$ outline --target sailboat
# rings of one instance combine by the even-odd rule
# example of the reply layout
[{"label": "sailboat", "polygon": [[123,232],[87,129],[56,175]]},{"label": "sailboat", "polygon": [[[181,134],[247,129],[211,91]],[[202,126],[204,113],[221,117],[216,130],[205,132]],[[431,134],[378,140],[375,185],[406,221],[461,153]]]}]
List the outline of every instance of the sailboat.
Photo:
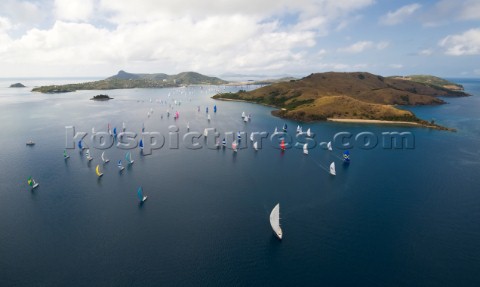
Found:
[{"label": "sailboat", "polygon": [[330,174],[332,175],[336,175],[335,164],[333,161],[330,165]]},{"label": "sailboat", "polygon": [[282,139],[280,145],[280,149],[283,151],[285,151],[285,143],[284,139]]},{"label": "sailboat", "polygon": [[327,144],[327,147],[329,151],[332,151],[332,144],[330,140]]},{"label": "sailboat", "polygon": [[110,124],[108,122],[107,131],[111,136],[112,134],[112,132],[110,128]]},{"label": "sailboat", "polygon": [[311,136],[311,132],[310,127],[307,131],[307,136],[310,137]]},{"label": "sailboat", "polygon": [[248,122],[249,119],[248,116],[245,116],[244,118],[244,122]]},{"label": "sailboat", "polygon": [[234,152],[237,152],[237,144],[236,140],[232,142],[232,148]]},{"label": "sailboat", "polygon": [[237,135],[238,142],[239,141],[241,141],[241,134],[238,130]]},{"label": "sailboat", "polygon": [[116,126],[113,130],[113,136],[116,137],[117,135],[117,131]]},{"label": "sailboat", "polygon": [[225,147],[226,147],[226,140],[224,137],[222,141],[222,146]]},{"label": "sailboat", "polygon": [[208,131],[205,127],[203,135],[206,137],[207,137],[208,133]]},{"label": "sailboat", "polygon": [[306,142],[303,146],[303,153],[306,155],[308,155],[308,145]]},{"label": "sailboat", "polygon": [[125,168],[122,166],[122,164],[121,160],[119,160],[117,165],[120,171],[121,171]]},{"label": "sailboat", "polygon": [[82,151],[84,148],[82,144],[82,140],[81,139],[78,143],[78,148]]},{"label": "sailboat", "polygon": [[190,128],[189,123],[190,122],[187,122],[187,126],[185,127],[187,127],[187,131],[189,131]]},{"label": "sailboat", "polygon": [[302,129],[298,124],[296,131],[298,133],[302,133]]},{"label": "sailboat", "polygon": [[278,130],[276,126],[274,132],[274,133],[278,133]]},{"label": "sailboat", "polygon": [[92,134],[95,134],[95,130],[93,126],[92,129]]},{"label": "sailboat", "polygon": [[129,153],[128,151],[125,156],[126,161],[130,164],[133,164],[134,162],[134,160],[132,160],[131,155],[130,151]]},{"label": "sailboat", "polygon": [[138,200],[142,203],[147,200],[147,196],[144,196],[143,193],[143,188],[141,187],[139,187],[137,191],[137,196]]},{"label": "sailboat", "polygon": [[208,113],[208,107],[206,107],[206,113]]},{"label": "sailboat", "polygon": [[97,176],[99,177],[103,176],[103,174],[100,170],[99,164],[98,166],[97,164],[95,171]]},{"label": "sailboat", "polygon": [[39,186],[39,183],[35,182],[35,180],[31,177],[29,177],[27,181],[28,185],[32,187],[32,189],[33,189]]},{"label": "sailboat", "polygon": [[66,152],[66,150],[64,150],[64,159],[68,159],[70,157]]},{"label": "sailboat", "polygon": [[243,119],[246,115],[245,112],[242,112],[242,115],[241,115]]},{"label": "sailboat", "polygon": [[94,158],[92,157],[91,156],[88,148],[86,152],[86,157],[88,161],[90,161]]},{"label": "sailboat", "polygon": [[217,106],[215,104],[213,108],[214,109],[214,113],[218,112],[217,111]]},{"label": "sailboat", "polygon": [[250,135],[250,139],[253,143],[254,139],[254,136],[252,132]]},{"label": "sailboat", "polygon": [[286,132],[287,132],[287,124],[285,123],[283,127],[283,131]]},{"label": "sailboat", "polygon": [[350,163],[350,154],[348,150],[344,151],[343,155],[343,159],[344,163]]},{"label": "sailboat", "polygon": [[211,119],[210,114],[208,114],[207,119],[209,122]]},{"label": "sailboat", "polygon": [[142,134],[145,130],[145,127],[143,121],[142,124]]},{"label": "sailboat", "polygon": [[109,161],[109,159],[107,158],[105,158],[105,151],[103,151],[101,155],[101,158],[104,163],[108,163]]},{"label": "sailboat", "polygon": [[122,124],[122,131],[125,131],[126,130],[126,126],[124,122]]},{"label": "sailboat", "polygon": [[270,214],[270,223],[273,230],[276,236],[281,240],[283,236],[283,234],[282,230],[280,226],[280,209],[279,202],[273,209]]},{"label": "sailboat", "polygon": [[258,150],[258,142],[254,142],[253,146],[256,151]]}]

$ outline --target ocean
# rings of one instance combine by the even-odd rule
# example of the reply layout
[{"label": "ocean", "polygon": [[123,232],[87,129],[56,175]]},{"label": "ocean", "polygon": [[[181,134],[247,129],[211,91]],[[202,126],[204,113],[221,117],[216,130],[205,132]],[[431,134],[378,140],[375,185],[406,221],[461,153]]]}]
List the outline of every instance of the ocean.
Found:
[{"label": "ocean", "polygon": [[[254,87],[199,87],[97,91],[81,91],[63,94],[30,93],[32,86],[55,83],[81,82],[85,79],[21,79],[27,88],[7,88],[18,80],[0,79],[0,160],[0,286],[480,286],[480,113],[480,79],[452,79],[463,85],[472,98],[445,98],[448,104],[434,107],[408,107],[420,117],[458,130],[449,132],[416,127],[323,122],[305,124],[273,117],[272,108],[243,102],[216,101],[210,97],[218,91],[235,91]],[[241,139],[248,147],[235,153],[230,148],[208,149],[203,138],[198,139],[201,149],[191,149],[182,141],[188,122],[191,130],[203,133],[205,128],[216,128],[222,135],[226,132],[272,132],[286,123],[293,139],[297,125],[314,132],[316,143],[334,141],[333,152],[318,145],[303,156],[301,149],[291,148],[282,152],[266,138],[260,151],[254,151],[248,138]],[[147,132],[158,132],[165,137],[165,145],[148,155],[142,155],[139,148],[131,149],[134,165],[127,165],[124,159],[126,151],[116,146],[104,150],[110,162],[104,165],[100,159],[101,150],[93,147],[88,135],[85,140],[94,159],[89,163],[79,149],[66,149],[71,158],[63,160],[68,126],[73,126],[77,132],[106,131],[109,125],[120,130],[124,122],[128,131],[140,133],[143,124]],[[383,141],[384,132],[412,133],[414,148],[388,148]],[[280,242],[270,228],[269,213],[280,202],[280,215],[284,238]],[[349,135],[351,160],[349,166],[342,163],[343,150],[334,136],[342,132]],[[378,140],[377,145],[369,149],[356,136],[367,133]],[[89,100],[93,95],[106,93],[115,99],[101,102]],[[140,185],[148,199],[144,204],[139,204],[136,193]],[[26,182],[31,175],[40,185],[32,191]],[[331,162],[335,162],[337,176],[331,176],[327,171]],[[240,116],[243,111],[251,116],[251,121],[245,124]],[[178,127],[179,147],[175,148],[175,135],[173,125]],[[115,165],[121,159],[126,169],[120,173]],[[98,163],[104,175],[99,179],[94,172]],[[30,147],[24,144],[31,139],[37,144]],[[172,119],[175,111],[179,112],[179,120]],[[212,121],[207,120],[206,106]]]}]

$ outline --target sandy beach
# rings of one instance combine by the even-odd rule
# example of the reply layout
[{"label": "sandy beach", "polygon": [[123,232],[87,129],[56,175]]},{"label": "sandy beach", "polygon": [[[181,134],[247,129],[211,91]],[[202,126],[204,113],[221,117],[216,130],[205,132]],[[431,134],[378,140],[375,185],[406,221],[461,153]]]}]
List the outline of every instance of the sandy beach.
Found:
[{"label": "sandy beach", "polygon": [[384,124],[403,125],[422,126],[424,126],[420,124],[415,122],[397,121],[376,120],[358,119],[345,119],[333,118],[329,118],[326,120],[336,122],[355,123],[375,124]]}]

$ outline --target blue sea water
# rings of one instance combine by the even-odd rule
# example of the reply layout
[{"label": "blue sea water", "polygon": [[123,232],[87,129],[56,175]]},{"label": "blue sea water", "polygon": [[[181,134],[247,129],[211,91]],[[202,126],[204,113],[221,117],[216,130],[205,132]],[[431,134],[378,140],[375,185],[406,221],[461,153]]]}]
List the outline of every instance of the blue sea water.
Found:
[{"label": "blue sea water", "polygon": [[[264,142],[263,148],[256,153],[250,146],[235,153],[230,149],[211,150],[207,148],[191,150],[182,145],[177,149],[168,148],[169,125],[178,125],[182,137],[189,121],[191,131],[203,132],[204,128],[215,127],[220,132],[235,131],[271,131],[287,122],[291,136],[299,123],[270,116],[272,108],[241,102],[215,101],[209,97],[218,91],[234,91],[249,87],[193,87],[169,89],[139,89],[107,91],[115,99],[107,102],[90,101],[90,97],[106,91],[82,91],[48,95],[30,92],[33,85],[72,82],[72,79],[23,79],[28,88],[7,88],[14,80],[0,80],[0,161],[0,286],[480,286],[480,113],[480,79],[454,79],[474,96],[466,98],[447,98],[448,105],[408,108],[422,118],[455,128],[457,133],[410,127],[322,122],[303,124],[303,129],[311,128],[318,142],[332,140],[337,132],[359,133],[369,132],[381,138],[382,132],[411,132],[415,138],[414,149],[384,149],[381,144],[371,150],[362,149],[357,143],[351,150],[351,164],[347,166],[340,161],[343,150],[336,147],[331,153],[317,146],[306,156],[298,149],[289,149],[284,153]],[[106,130],[108,124],[119,129],[124,121],[127,129],[139,133],[143,122],[147,131],[158,131],[166,136],[167,145],[147,156],[142,156],[138,148],[132,151],[135,162],[120,174],[115,164],[126,152],[114,146],[105,152],[111,163],[102,164],[99,158],[102,150],[91,148],[93,160],[90,164],[78,149],[68,151],[71,159],[63,160],[66,133],[65,126],[75,126],[77,131]],[[280,241],[274,236],[269,223],[269,212],[279,202],[284,239]],[[166,118],[167,105],[159,104],[160,100],[173,104],[174,99],[182,104],[171,107],[170,112],[179,111],[180,119]],[[135,196],[140,185],[149,199],[141,206]],[[30,175],[41,185],[32,192],[27,184]],[[334,178],[326,171],[333,160],[337,166],[337,174]],[[98,163],[105,174],[99,180],[93,171]],[[241,119],[242,110],[253,116],[247,125]],[[32,148],[24,145],[30,138],[37,143]],[[208,123],[205,109],[208,105],[212,119]],[[155,110],[149,119],[146,114],[151,109]],[[215,103],[219,112],[212,113]]]}]

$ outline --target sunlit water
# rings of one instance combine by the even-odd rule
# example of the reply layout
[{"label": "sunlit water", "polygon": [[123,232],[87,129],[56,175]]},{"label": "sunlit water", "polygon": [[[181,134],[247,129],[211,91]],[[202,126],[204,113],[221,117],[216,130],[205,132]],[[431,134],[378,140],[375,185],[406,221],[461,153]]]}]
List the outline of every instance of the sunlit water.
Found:
[{"label": "sunlit water", "polygon": [[[90,97],[106,91],[82,91],[73,93],[48,95],[30,92],[32,86],[49,83],[46,79],[29,79],[22,81],[29,88],[7,89],[13,80],[0,80],[0,124],[2,135],[0,139],[0,286],[335,286],[478,286],[480,282],[480,113],[480,84],[479,80],[459,79],[472,97],[447,100],[449,104],[437,107],[416,107],[412,109],[419,117],[459,129],[456,133],[409,127],[332,123],[326,122],[303,124],[303,129],[311,128],[317,142],[330,141],[337,132],[350,132],[353,136],[366,131],[379,137],[379,145],[371,150],[362,149],[357,145],[351,149],[351,165],[342,165],[342,150],[337,147],[331,153],[317,146],[306,156],[298,149],[288,149],[284,154],[265,141],[262,149],[256,153],[248,140],[248,148],[233,153],[231,149],[187,149],[181,142],[178,149],[168,148],[169,125],[179,126],[181,139],[189,122],[191,131],[203,132],[206,127],[214,127],[221,133],[229,131],[272,131],[286,123],[292,136],[298,123],[270,116],[271,108],[247,103],[216,101],[209,98],[218,91],[234,91],[249,87],[194,87],[170,89],[139,89],[107,91],[115,99],[107,102],[90,101]],[[147,131],[157,131],[166,136],[165,147],[143,157],[138,148],[131,151],[135,162],[120,173],[116,166],[117,160],[124,159],[125,151],[114,146],[105,152],[111,163],[102,164],[99,158],[102,150],[91,148],[93,159],[89,164],[79,149],[67,150],[71,159],[64,160],[65,126],[75,126],[77,131],[106,130],[108,124],[119,129],[124,121],[128,131],[140,132],[143,122]],[[414,133],[415,149],[383,149],[380,134],[393,131]],[[269,212],[279,202],[284,239],[280,242],[274,235],[269,224]],[[149,199],[140,206],[135,194],[140,185]],[[33,176],[41,185],[32,192],[27,184],[28,176]],[[337,176],[328,175],[327,168],[333,160],[337,166]],[[99,180],[93,171],[98,163],[105,174]],[[178,120],[166,116],[167,109],[181,113]],[[252,121],[245,124],[241,118],[242,111],[252,115]],[[37,143],[29,148],[24,144],[30,138]],[[207,121],[206,106],[210,109],[211,121]],[[154,114],[146,118],[151,108]],[[219,111],[213,113],[215,103]]]}]

